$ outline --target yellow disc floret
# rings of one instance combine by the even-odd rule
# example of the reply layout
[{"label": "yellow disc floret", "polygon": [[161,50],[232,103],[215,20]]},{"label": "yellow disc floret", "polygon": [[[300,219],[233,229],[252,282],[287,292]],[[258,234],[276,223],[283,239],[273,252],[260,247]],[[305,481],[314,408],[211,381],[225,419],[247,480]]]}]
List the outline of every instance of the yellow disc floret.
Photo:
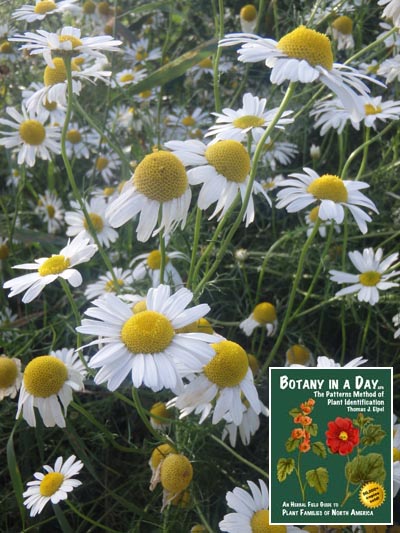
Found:
[{"label": "yellow disc floret", "polygon": [[[89,213],[89,216],[96,233],[98,233],[102,231],[104,227],[104,222],[101,216],[95,213]],[[89,228],[86,218],[83,223],[86,230],[90,229]]]},{"label": "yellow disc floret", "polygon": [[240,18],[248,22],[251,22],[255,20],[257,16],[257,10],[255,6],[251,4],[246,4],[248,5],[243,6],[240,11]]},{"label": "yellow disc floret", "polygon": [[82,45],[83,44],[81,40],[75,36],[71,35],[60,35],[59,38],[59,42],[62,43],[67,42],[71,43],[72,48],[75,48]]},{"label": "yellow disc floret", "polygon": [[263,325],[273,323],[277,319],[275,306],[268,302],[263,302],[257,305],[256,305],[253,311],[253,317],[258,323]]},{"label": "yellow disc floret", "polygon": [[37,146],[42,144],[46,137],[46,131],[42,123],[37,120],[33,119],[28,119],[20,124],[19,129],[19,133],[21,137],[24,142],[30,145]]},{"label": "yellow disc floret", "polygon": [[32,395],[36,397],[46,398],[59,393],[65,382],[68,378],[68,371],[67,367],[62,361],[55,357],[50,355],[43,355],[36,358],[29,362],[25,369],[23,379],[26,390]]},{"label": "yellow disc floret", "polygon": [[109,16],[111,13],[111,8],[107,1],[101,1],[97,6],[98,11],[101,15],[105,16]]},{"label": "yellow disc floret", "polygon": [[393,450],[393,462],[398,461],[400,461],[400,451],[399,449],[394,447]]},{"label": "yellow disc floret", "polygon": [[150,415],[153,421],[157,424],[159,424],[163,422],[164,421],[159,419],[167,419],[172,417],[172,416],[171,412],[167,410],[166,404],[163,402],[158,402],[154,404],[153,404],[151,408],[150,409]]},{"label": "yellow disc floret", "polygon": [[[110,280],[106,282],[105,288],[106,292],[115,292],[115,283],[113,279]],[[117,279],[116,281],[119,287],[125,286],[124,285],[124,281],[121,279]]]},{"label": "yellow disc floret", "polygon": [[253,376],[256,376],[260,368],[260,364],[258,359],[257,359],[255,355],[247,353],[247,357],[248,355],[249,365],[252,371]]},{"label": "yellow disc floret", "polygon": [[346,187],[341,178],[335,175],[325,174],[313,181],[307,188],[307,192],[311,194],[316,198],[320,200],[331,200],[336,203],[345,203],[348,199],[348,193]]},{"label": "yellow disc floret", "polygon": [[319,210],[319,206],[316,206],[311,210],[309,214],[309,218],[312,223],[316,223],[318,219]]},{"label": "yellow disc floret", "polygon": [[176,494],[181,492],[189,486],[193,476],[193,469],[191,464],[187,457],[181,454],[169,454],[161,464],[161,484],[166,491],[171,494]]},{"label": "yellow disc floret", "polygon": [[163,352],[170,344],[175,333],[170,321],[162,314],[158,312],[146,310],[134,315],[125,322],[121,330],[121,340],[132,353],[142,353],[147,354]]},{"label": "yellow disc floret", "polygon": [[285,533],[286,529],[286,526],[271,526],[269,522],[269,511],[266,509],[261,509],[263,510],[256,511],[253,515],[250,521],[251,531],[253,533]]},{"label": "yellow disc floret", "polygon": [[59,472],[51,472],[46,474],[42,480],[40,484],[40,495],[46,497],[50,497],[57,492],[61,486],[64,480],[64,475]]},{"label": "yellow disc floret", "polygon": [[12,359],[5,356],[0,356],[0,389],[5,388],[11,387],[15,382],[18,375],[18,368],[16,362]]},{"label": "yellow disc floret", "polygon": [[364,107],[365,113],[367,116],[370,115],[374,115],[378,114],[382,112],[382,110],[381,106],[375,106],[371,104],[365,104]]},{"label": "yellow disc floret", "polygon": [[181,122],[182,124],[187,127],[192,127],[196,124],[196,120],[190,115],[189,115],[185,117],[181,120]]},{"label": "yellow disc floret", "polygon": [[38,272],[40,276],[54,275],[59,274],[65,270],[70,267],[70,260],[62,255],[53,255],[53,256],[45,260],[38,269]]},{"label": "yellow disc floret", "polygon": [[119,79],[120,82],[122,83],[126,83],[130,82],[134,80],[134,75],[131,73],[126,73],[122,75],[121,75]]},{"label": "yellow disc floret", "polygon": [[0,53],[5,54],[10,54],[13,52],[13,48],[11,43],[9,41],[5,41],[1,43],[0,48]]},{"label": "yellow disc floret", "polygon": [[164,443],[155,448],[151,454],[150,463],[155,470],[163,460],[164,461],[168,455],[177,453],[176,449],[172,445],[168,443]]},{"label": "yellow disc floret", "polygon": [[104,170],[109,164],[109,160],[107,157],[103,156],[99,156],[96,161],[96,165],[95,163],[96,170],[100,172]]},{"label": "yellow disc floret", "polygon": [[243,379],[248,371],[249,365],[248,357],[244,349],[235,342],[225,340],[211,345],[216,352],[216,354],[204,368],[204,372],[207,378],[221,388],[228,387],[233,387],[239,384]]},{"label": "yellow disc floret", "polygon": [[212,326],[208,320],[202,317],[198,320],[176,330],[176,333],[195,333],[200,332],[198,333],[215,334]]},{"label": "yellow disc floret", "polygon": [[359,275],[359,280],[362,285],[369,287],[376,286],[379,282],[381,279],[381,275],[379,272],[373,271],[367,271]]},{"label": "yellow disc floret", "polygon": [[134,314],[137,314],[147,310],[147,307],[146,300],[142,300],[133,305],[132,310]]},{"label": "yellow disc floret", "polygon": [[286,353],[287,361],[290,364],[304,364],[308,362],[310,357],[310,351],[304,346],[297,344],[292,345]]},{"label": "yellow disc floret", "polygon": [[333,65],[333,57],[330,40],[327,36],[314,30],[306,28],[305,26],[300,26],[288,34],[282,37],[277,44],[277,48],[283,52],[289,57],[307,61],[312,67],[321,66],[330,71]]},{"label": "yellow disc floret", "polygon": [[230,181],[238,183],[244,182],[249,173],[251,164],[249,155],[246,149],[240,142],[233,140],[223,140],[209,146],[208,146],[204,154],[209,164],[213,166],[217,171],[220,174]]},{"label": "yellow disc floret", "polygon": [[54,218],[55,214],[55,210],[54,206],[50,205],[47,205],[46,208],[47,213],[49,218],[52,219]]},{"label": "yellow disc floret", "polygon": [[7,243],[4,243],[0,244],[0,261],[8,258],[9,254],[10,251],[8,246]]},{"label": "yellow disc floret", "polygon": [[[65,82],[67,78],[67,73],[65,64],[63,58],[59,57],[52,58],[54,67],[46,66],[44,73],[44,82],[45,86],[52,86],[56,84]],[[71,63],[71,67],[72,71],[77,71],[80,69],[74,59]]]},{"label": "yellow disc floret", "polygon": [[134,174],[134,184],[137,190],[148,198],[161,203],[169,201],[175,198],[181,197],[188,188],[188,180],[185,168],[181,161],[172,153],[160,150],[146,156],[137,167]]},{"label": "yellow disc floret", "polygon": [[82,7],[83,9],[83,13],[87,15],[90,15],[95,13],[96,5],[94,1],[92,0],[86,0],[83,5]]},{"label": "yellow disc floret", "polygon": [[[146,261],[149,268],[149,269],[154,270],[159,270],[161,267],[161,252],[158,250],[154,250],[149,253],[149,254]],[[169,259],[166,255],[165,262],[166,265],[169,261]]]},{"label": "yellow disc floret", "polygon": [[81,133],[76,129],[69,129],[66,135],[67,142],[68,141],[73,144],[78,144],[82,139]]},{"label": "yellow disc floret", "polygon": [[42,0],[36,4],[34,8],[34,13],[39,14],[45,14],[50,12],[56,9],[56,3],[51,0]]},{"label": "yellow disc floret", "polygon": [[260,127],[264,125],[265,121],[262,117],[259,117],[255,115],[244,115],[233,120],[232,124],[236,127],[241,129],[245,129],[255,127]]},{"label": "yellow disc floret", "polygon": [[353,23],[351,18],[347,16],[340,16],[333,21],[332,26],[334,28],[339,32],[344,35],[349,35],[352,33],[353,27]]},{"label": "yellow disc floret", "polygon": [[348,433],[345,431],[341,431],[338,437],[339,439],[343,441],[347,441],[349,437],[348,438]]},{"label": "yellow disc floret", "polygon": [[211,69],[213,66],[213,65],[212,61],[210,57],[208,57],[200,61],[197,65],[201,68],[207,69]]}]

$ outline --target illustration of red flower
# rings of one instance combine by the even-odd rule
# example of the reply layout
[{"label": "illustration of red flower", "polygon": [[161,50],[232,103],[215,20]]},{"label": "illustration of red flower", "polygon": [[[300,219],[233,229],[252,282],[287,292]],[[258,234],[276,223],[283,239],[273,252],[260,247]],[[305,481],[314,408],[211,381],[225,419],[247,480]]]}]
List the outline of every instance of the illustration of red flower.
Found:
[{"label": "illustration of red flower", "polygon": [[353,424],[349,418],[345,418],[337,417],[335,421],[328,422],[328,431],[326,431],[326,443],[332,453],[337,453],[340,455],[347,455],[351,453],[354,447],[359,444],[359,431]]}]

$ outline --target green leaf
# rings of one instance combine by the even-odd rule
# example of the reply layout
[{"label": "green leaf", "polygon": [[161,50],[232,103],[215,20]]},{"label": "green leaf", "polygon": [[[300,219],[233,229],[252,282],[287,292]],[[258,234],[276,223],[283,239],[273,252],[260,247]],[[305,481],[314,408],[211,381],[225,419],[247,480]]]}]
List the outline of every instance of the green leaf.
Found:
[{"label": "green leaf", "polygon": [[295,450],[299,447],[300,439],[294,439],[291,437],[289,437],[289,438],[286,442],[285,446],[287,451],[289,452],[293,452]]},{"label": "green leaf", "polygon": [[378,443],[386,436],[386,432],[382,428],[380,424],[370,424],[363,429],[363,435],[361,439],[361,443],[366,446],[370,446]]},{"label": "green leaf", "polygon": [[25,525],[25,508],[23,502],[23,498],[22,494],[24,489],[19,468],[17,462],[15,453],[13,440],[14,438],[14,433],[20,421],[17,421],[8,439],[6,448],[7,458],[7,463],[10,476],[14,492],[15,498],[17,502],[23,526]]},{"label": "green leaf", "polygon": [[306,427],[306,429],[310,434],[312,436],[317,436],[318,430],[318,425],[315,423],[312,424]]},{"label": "green leaf", "polygon": [[327,451],[325,446],[323,442],[318,441],[313,443],[312,442],[311,448],[312,452],[318,456],[324,458],[327,456]]},{"label": "green leaf", "polygon": [[279,481],[281,482],[285,480],[287,476],[291,474],[293,471],[295,466],[295,462],[294,459],[290,458],[281,458],[278,460],[277,469],[277,476]]},{"label": "green leaf", "polygon": [[289,411],[289,415],[293,417],[293,418],[303,413],[302,412],[299,408],[296,408],[298,407],[294,408]]},{"label": "green leaf", "polygon": [[370,481],[379,482],[377,483],[383,484],[386,476],[386,472],[382,455],[377,453],[371,453],[364,456],[356,456],[353,460],[346,464],[345,471],[346,478],[352,483],[355,484],[364,483]]},{"label": "green leaf", "polygon": [[327,469],[322,467],[318,467],[317,469],[307,471],[305,475],[306,475],[306,479],[310,487],[314,488],[317,493],[321,494],[326,493],[329,479],[329,475]]}]

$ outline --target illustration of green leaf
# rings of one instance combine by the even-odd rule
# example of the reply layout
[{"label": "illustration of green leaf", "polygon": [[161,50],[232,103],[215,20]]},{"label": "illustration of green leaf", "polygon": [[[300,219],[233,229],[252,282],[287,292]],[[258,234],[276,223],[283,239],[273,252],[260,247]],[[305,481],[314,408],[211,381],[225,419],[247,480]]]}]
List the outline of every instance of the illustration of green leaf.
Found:
[{"label": "illustration of green leaf", "polygon": [[295,407],[297,408],[294,408],[289,411],[289,415],[293,417],[293,418],[299,415],[300,414],[302,414],[302,412],[299,408]]},{"label": "illustration of green leaf", "polygon": [[366,446],[370,446],[378,443],[386,436],[386,432],[382,428],[380,424],[370,424],[364,428],[363,435],[361,439],[361,443]]},{"label": "illustration of green leaf", "polygon": [[300,441],[300,439],[294,439],[291,437],[289,437],[289,438],[286,442],[285,446],[287,451],[289,452],[293,452],[294,450],[298,449]]},{"label": "illustration of green leaf", "polygon": [[313,443],[312,442],[311,448],[312,452],[318,456],[324,458],[327,456],[327,451],[325,446],[323,442],[318,441]]},{"label": "illustration of green leaf", "polygon": [[307,428],[307,429],[311,436],[316,436],[318,432],[318,425],[315,423],[308,425]]},{"label": "illustration of green leaf", "polygon": [[308,470],[305,475],[306,475],[306,479],[310,487],[314,488],[317,493],[321,494],[326,493],[329,479],[329,475],[327,469],[322,467],[318,467],[317,469],[312,470]]},{"label": "illustration of green leaf", "polygon": [[295,463],[294,459],[290,458],[281,458],[278,460],[277,469],[277,475],[279,482],[281,482],[285,480],[287,476],[291,474],[293,472],[295,465]]},{"label": "illustration of green leaf", "polygon": [[381,454],[375,453],[371,453],[364,456],[359,456],[354,458],[353,460],[346,464],[345,471],[346,478],[352,483],[355,484],[363,483],[369,481],[377,482],[381,484],[384,482],[386,475],[383,458]]},{"label": "illustration of green leaf", "polygon": [[363,413],[358,413],[357,418],[358,419],[353,419],[353,424],[358,427],[362,428],[366,425],[374,421],[375,420],[371,417],[365,417]]}]

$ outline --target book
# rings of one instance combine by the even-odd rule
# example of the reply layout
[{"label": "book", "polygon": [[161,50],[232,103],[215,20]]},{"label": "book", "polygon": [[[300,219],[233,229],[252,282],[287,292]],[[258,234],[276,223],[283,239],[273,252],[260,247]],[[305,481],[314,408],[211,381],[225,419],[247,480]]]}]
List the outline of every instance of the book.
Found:
[{"label": "book", "polygon": [[392,450],[393,446],[392,395],[392,368],[337,367],[333,368],[280,368],[270,368],[269,430],[270,523],[274,525],[283,524],[341,524],[345,525],[378,524],[391,524],[393,515],[392,494]]}]

